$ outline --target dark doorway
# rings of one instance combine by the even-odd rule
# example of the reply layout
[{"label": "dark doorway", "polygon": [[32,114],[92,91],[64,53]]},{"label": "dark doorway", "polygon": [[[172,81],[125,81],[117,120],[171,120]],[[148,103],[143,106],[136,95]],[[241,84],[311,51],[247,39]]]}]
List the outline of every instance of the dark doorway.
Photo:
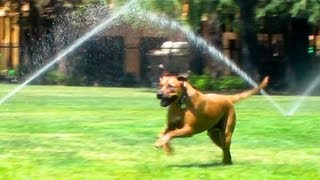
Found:
[{"label": "dark doorway", "polygon": [[80,85],[90,85],[113,86],[121,86],[121,80],[124,75],[124,64],[125,46],[123,38],[119,36],[111,37],[96,37],[84,44],[78,51],[75,55],[77,60],[72,61],[75,65],[73,67],[72,74],[73,78],[78,78]]}]

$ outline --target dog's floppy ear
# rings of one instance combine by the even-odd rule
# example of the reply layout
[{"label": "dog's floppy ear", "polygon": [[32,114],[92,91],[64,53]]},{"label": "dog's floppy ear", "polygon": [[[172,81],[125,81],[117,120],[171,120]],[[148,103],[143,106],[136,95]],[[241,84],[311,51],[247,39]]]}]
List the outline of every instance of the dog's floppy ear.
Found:
[{"label": "dog's floppy ear", "polygon": [[178,80],[181,81],[187,81],[188,77],[190,73],[190,71],[186,72],[188,73],[179,74],[177,77]]}]

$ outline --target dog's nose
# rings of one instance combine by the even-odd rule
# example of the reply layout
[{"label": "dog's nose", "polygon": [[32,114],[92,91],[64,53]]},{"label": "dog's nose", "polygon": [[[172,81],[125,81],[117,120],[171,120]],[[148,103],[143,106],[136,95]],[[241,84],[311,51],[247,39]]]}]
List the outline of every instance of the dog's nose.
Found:
[{"label": "dog's nose", "polygon": [[162,98],[163,94],[162,92],[157,92],[157,98],[160,99]]}]

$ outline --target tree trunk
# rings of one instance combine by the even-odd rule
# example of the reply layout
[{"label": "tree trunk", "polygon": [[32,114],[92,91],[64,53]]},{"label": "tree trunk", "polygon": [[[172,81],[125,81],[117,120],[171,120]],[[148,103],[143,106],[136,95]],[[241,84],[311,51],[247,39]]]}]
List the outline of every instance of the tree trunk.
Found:
[{"label": "tree trunk", "polygon": [[29,73],[33,71],[38,67],[40,63],[37,61],[41,60],[37,57],[39,56],[41,51],[40,50],[41,46],[39,45],[38,41],[40,37],[40,17],[39,12],[36,6],[36,2],[33,0],[29,0],[30,5],[30,9],[29,13],[28,22],[31,25],[26,29],[25,36],[26,44],[25,44],[27,49],[26,52],[26,56],[28,59],[26,60],[27,68],[27,72],[25,73]]},{"label": "tree trunk", "polygon": [[237,2],[240,7],[240,18],[241,24],[240,31],[241,43],[242,47],[241,54],[241,64],[243,65],[244,69],[249,75],[254,76],[256,75],[256,69],[258,70],[260,75],[259,60],[260,50],[257,38],[257,32],[255,27],[254,12],[254,8],[257,2],[256,0],[237,0]]},{"label": "tree trunk", "polygon": [[310,27],[308,24],[307,19],[303,18],[293,18],[289,26],[289,30],[287,38],[288,45],[287,48],[289,63],[290,73],[292,81],[289,82],[291,87],[298,91],[304,89],[309,77],[309,73],[311,69],[311,59],[308,53],[308,49],[309,43],[308,37],[310,29]]}]

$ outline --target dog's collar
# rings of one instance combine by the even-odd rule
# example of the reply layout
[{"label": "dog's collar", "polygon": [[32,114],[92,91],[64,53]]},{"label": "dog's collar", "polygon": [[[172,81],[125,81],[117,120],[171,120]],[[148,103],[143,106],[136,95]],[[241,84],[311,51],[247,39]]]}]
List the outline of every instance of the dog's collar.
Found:
[{"label": "dog's collar", "polygon": [[188,93],[184,92],[178,102],[178,107],[179,105],[180,109],[186,109],[187,105],[186,107],[187,94]]}]

